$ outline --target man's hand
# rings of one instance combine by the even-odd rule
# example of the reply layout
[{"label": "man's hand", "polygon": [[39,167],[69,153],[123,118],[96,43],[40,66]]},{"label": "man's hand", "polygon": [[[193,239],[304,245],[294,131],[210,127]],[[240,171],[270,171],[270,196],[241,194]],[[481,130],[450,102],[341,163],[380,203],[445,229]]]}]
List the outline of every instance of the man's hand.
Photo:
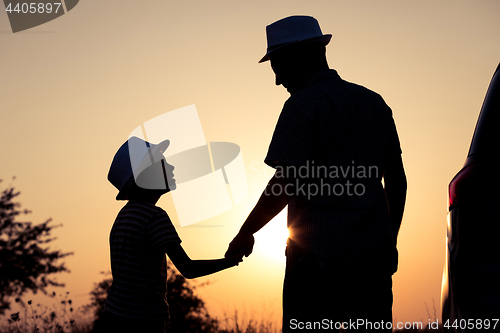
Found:
[{"label": "man's hand", "polygon": [[256,205],[247,218],[241,228],[239,232],[230,244],[225,256],[226,258],[236,254],[247,257],[252,253],[254,242],[253,234],[259,230],[265,225],[281,211],[282,211],[291,199],[291,197],[283,190],[278,196],[271,190],[275,186],[280,186],[281,188],[285,188],[285,186],[293,186],[293,182],[284,177],[277,177],[276,173],[271,179]]},{"label": "man's hand", "polygon": [[229,245],[228,249],[225,254],[226,258],[238,255],[244,256],[248,257],[252,252],[255,240],[252,234],[244,234],[238,233],[233,240]]}]

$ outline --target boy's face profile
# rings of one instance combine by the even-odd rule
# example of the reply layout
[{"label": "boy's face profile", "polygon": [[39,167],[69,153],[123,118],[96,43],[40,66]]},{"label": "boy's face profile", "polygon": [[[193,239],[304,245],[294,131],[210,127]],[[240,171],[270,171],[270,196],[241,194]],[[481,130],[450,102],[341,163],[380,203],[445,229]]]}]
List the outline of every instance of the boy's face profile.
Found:
[{"label": "boy's face profile", "polygon": [[176,189],[176,181],[173,174],[174,166],[170,164],[164,159],[163,159],[159,162],[162,163],[162,168],[165,172],[164,177],[166,183],[167,191],[171,191]]},{"label": "boy's face profile", "polygon": [[174,168],[171,164],[168,164],[166,160],[163,158],[156,162],[147,168],[143,171],[136,177],[135,182],[137,186],[143,189],[154,190],[162,190],[166,193],[176,189],[176,183],[173,172]]},{"label": "boy's face profile", "polygon": [[[176,189],[176,183],[173,172],[174,166],[166,162],[167,161],[163,158],[156,162],[141,172],[136,178],[132,177],[131,182],[127,189],[125,190],[127,199],[128,200],[148,201],[155,202],[164,194]],[[153,198],[155,200],[149,200]]]}]

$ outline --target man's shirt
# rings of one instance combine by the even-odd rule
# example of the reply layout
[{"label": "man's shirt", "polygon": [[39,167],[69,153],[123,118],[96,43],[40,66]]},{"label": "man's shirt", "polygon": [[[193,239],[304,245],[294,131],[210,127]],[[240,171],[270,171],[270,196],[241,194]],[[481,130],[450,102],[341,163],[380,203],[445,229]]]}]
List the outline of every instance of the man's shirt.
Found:
[{"label": "man's shirt", "polygon": [[394,257],[395,248],[392,240],[385,192],[381,182],[387,163],[391,156],[402,153],[391,110],[380,95],[361,86],[342,80],[335,70],[328,69],[317,73],[310,78],[303,89],[293,94],[285,103],[274,132],[265,161],[268,165],[277,168],[276,178],[281,175],[293,179],[295,185],[294,196],[288,206],[288,223],[291,241],[303,248],[320,256],[351,261]]}]

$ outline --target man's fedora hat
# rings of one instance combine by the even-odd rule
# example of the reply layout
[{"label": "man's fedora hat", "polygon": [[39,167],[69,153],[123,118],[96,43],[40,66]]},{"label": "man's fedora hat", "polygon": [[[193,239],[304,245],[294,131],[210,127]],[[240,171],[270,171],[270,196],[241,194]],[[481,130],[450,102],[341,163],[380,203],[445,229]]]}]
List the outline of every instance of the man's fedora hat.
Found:
[{"label": "man's fedora hat", "polygon": [[[163,153],[170,144],[170,140],[165,140],[158,144],[152,144],[137,137],[130,137],[119,149],[113,159],[108,175],[108,179],[119,191],[116,200],[126,200],[126,189],[135,182],[140,174],[149,167],[164,158]],[[166,189],[167,185],[163,173],[158,173],[158,175],[153,175],[147,178],[153,179],[154,187],[148,186],[149,189]],[[139,186],[142,184],[136,184]]]},{"label": "man's fedora hat", "polygon": [[266,27],[267,43],[268,46],[266,55],[258,62],[260,63],[269,60],[269,54],[278,49],[291,44],[299,42],[318,42],[327,45],[330,41],[332,34],[327,34],[323,35],[318,22],[315,18],[308,16],[290,16],[277,21],[271,24]]}]

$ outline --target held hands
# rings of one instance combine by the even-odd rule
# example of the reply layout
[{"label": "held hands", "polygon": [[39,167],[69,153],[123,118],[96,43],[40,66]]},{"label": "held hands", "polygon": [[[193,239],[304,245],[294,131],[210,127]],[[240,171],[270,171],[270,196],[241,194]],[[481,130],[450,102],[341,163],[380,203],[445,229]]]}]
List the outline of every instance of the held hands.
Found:
[{"label": "held hands", "polygon": [[229,268],[230,267],[238,266],[240,262],[244,261],[243,260],[243,256],[241,255],[236,255],[238,254],[227,257],[229,256],[224,257],[224,260],[229,264]]},{"label": "held hands", "polygon": [[239,257],[242,261],[243,256],[248,257],[252,252],[255,240],[252,234],[244,234],[238,233],[229,245],[228,249],[225,254],[225,258]]}]

